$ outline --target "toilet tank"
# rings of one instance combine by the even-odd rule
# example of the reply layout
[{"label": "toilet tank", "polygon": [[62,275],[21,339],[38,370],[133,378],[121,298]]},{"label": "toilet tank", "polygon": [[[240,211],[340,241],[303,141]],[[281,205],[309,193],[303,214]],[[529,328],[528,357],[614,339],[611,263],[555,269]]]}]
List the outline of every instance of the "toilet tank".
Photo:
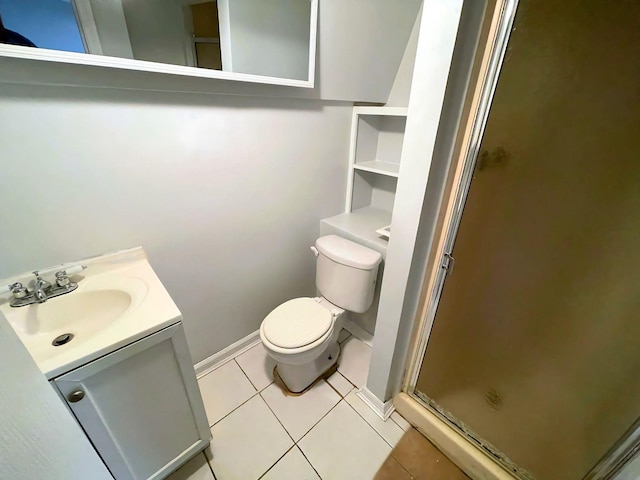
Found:
[{"label": "toilet tank", "polygon": [[380,253],[334,234],[318,238],[316,242],[316,248],[318,252],[316,274],[316,285],[322,296],[335,305],[352,312],[363,313],[367,311],[372,304],[377,276],[378,268],[382,258]]}]

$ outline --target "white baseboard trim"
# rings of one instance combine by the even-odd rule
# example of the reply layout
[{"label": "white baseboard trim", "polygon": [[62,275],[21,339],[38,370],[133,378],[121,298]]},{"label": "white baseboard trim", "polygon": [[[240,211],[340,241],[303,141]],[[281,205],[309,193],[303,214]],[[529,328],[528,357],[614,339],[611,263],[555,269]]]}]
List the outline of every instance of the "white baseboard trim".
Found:
[{"label": "white baseboard trim", "polygon": [[373,335],[368,332],[354,322],[350,318],[346,318],[344,323],[343,328],[348,331],[354,336],[358,338],[371,347],[373,347]]},{"label": "white baseboard trim", "polygon": [[395,408],[391,399],[385,402],[382,401],[369,390],[365,386],[356,393],[364,403],[379,416],[382,420],[386,421],[391,415],[394,412]]},{"label": "white baseboard trim", "polygon": [[196,377],[200,378],[227,362],[238,356],[261,342],[260,337],[259,330],[257,330],[229,346],[205,359],[197,363],[194,367],[196,373]]}]

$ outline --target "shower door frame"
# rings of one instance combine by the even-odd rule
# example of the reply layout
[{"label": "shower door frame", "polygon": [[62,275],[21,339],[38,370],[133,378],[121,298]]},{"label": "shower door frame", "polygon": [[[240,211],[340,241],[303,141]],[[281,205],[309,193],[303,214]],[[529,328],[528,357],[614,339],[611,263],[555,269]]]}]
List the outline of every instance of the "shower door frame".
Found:
[{"label": "shower door frame", "polygon": [[[471,104],[466,117],[461,122],[465,132],[456,141],[460,146],[457,158],[453,157],[448,180],[451,189],[443,195],[438,219],[440,223],[432,240],[431,249],[435,249],[424,274],[424,284],[406,364],[401,390],[413,400],[459,432],[487,457],[511,474],[517,474],[506,457],[502,462],[495,459],[499,451],[485,452],[470,435],[415,393],[418,379],[447,275],[453,271],[455,260],[452,255],[455,242],[473,177],[476,162],[513,27],[519,0],[497,0],[493,12],[488,12],[490,23],[488,35],[484,49],[475,59],[480,65],[475,86],[471,85],[467,95],[471,97]],[[640,452],[640,417],[582,479],[583,480],[610,480]]]}]

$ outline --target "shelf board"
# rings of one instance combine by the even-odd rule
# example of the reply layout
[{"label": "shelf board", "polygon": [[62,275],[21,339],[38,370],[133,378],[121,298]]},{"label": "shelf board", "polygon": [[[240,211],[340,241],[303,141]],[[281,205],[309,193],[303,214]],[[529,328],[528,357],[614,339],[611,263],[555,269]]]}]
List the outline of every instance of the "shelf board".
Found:
[{"label": "shelf board", "polygon": [[331,230],[347,238],[362,244],[379,252],[385,257],[388,243],[387,239],[381,237],[375,230],[391,224],[391,212],[375,207],[365,207],[351,212],[341,214],[321,220],[321,224],[327,227]]},{"label": "shelf board", "polygon": [[407,116],[408,108],[404,107],[397,107],[375,106],[355,106],[354,109],[354,113],[361,115],[367,115],[390,116]]},{"label": "shelf board", "polygon": [[399,164],[380,161],[376,160],[371,161],[356,163],[353,165],[354,169],[365,171],[397,178],[399,175]]}]

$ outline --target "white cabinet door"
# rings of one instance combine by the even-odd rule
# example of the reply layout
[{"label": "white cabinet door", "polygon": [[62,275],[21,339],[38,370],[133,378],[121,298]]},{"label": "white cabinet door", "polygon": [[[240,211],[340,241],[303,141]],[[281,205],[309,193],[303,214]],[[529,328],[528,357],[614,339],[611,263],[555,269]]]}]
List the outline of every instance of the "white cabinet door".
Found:
[{"label": "white cabinet door", "polygon": [[210,431],[182,326],[178,324],[172,326],[57,378],[54,382],[105,463],[117,480],[162,479],[210,442]]}]

